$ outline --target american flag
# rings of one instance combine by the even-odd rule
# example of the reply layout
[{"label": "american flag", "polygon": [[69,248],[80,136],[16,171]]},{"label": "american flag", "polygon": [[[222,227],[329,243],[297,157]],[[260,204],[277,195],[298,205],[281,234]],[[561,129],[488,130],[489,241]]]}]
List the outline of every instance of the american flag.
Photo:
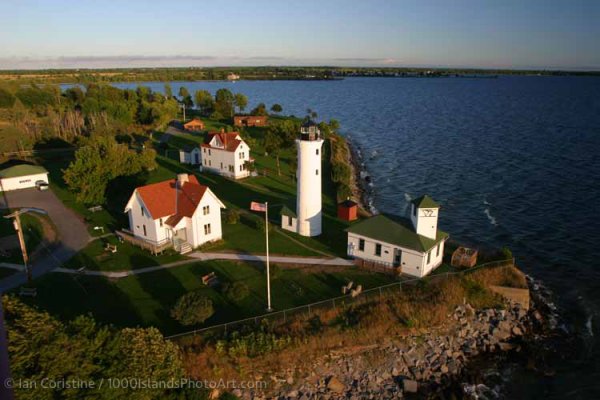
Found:
[{"label": "american flag", "polygon": [[267,207],[265,203],[251,202],[250,206],[250,210],[260,212],[265,212],[267,211]]}]

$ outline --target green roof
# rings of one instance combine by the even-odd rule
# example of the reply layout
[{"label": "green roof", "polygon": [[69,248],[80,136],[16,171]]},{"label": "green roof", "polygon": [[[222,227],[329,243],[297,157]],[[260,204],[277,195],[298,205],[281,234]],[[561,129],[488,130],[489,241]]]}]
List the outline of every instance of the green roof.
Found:
[{"label": "green roof", "polygon": [[283,206],[280,212],[280,216],[281,215],[290,217],[295,218],[297,217],[295,212],[292,211],[292,210],[285,206]]},{"label": "green roof", "polygon": [[441,206],[440,205],[427,195],[423,195],[411,201],[418,208],[438,208]]},{"label": "green roof", "polygon": [[423,252],[427,252],[441,241],[447,238],[448,234],[442,231],[438,230],[435,240],[426,237],[418,234],[414,230],[410,221],[397,217],[388,216],[380,214],[354,224],[350,227],[346,229],[347,232],[356,234],[387,243]]},{"label": "green roof", "polygon": [[49,173],[44,167],[33,165],[24,164],[22,165],[18,165],[11,167],[5,169],[0,171],[0,178],[9,178],[25,176],[45,173]]}]

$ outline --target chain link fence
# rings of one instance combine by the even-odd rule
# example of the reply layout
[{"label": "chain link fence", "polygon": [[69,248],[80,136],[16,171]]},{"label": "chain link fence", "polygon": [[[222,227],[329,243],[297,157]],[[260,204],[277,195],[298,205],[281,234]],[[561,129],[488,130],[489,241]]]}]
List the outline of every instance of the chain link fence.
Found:
[{"label": "chain link fence", "polygon": [[196,336],[210,336],[225,335],[229,332],[238,330],[243,326],[260,324],[264,321],[274,324],[287,322],[289,318],[304,315],[309,317],[317,311],[334,310],[355,304],[361,304],[383,299],[388,293],[400,291],[407,285],[414,285],[420,282],[430,283],[446,279],[452,276],[465,275],[484,268],[511,267],[515,265],[515,258],[503,260],[484,263],[462,271],[453,272],[435,273],[422,278],[405,279],[401,281],[369,289],[363,290],[357,295],[348,294],[309,304],[274,312],[267,313],[253,317],[224,323],[169,336],[165,339],[173,340]]}]

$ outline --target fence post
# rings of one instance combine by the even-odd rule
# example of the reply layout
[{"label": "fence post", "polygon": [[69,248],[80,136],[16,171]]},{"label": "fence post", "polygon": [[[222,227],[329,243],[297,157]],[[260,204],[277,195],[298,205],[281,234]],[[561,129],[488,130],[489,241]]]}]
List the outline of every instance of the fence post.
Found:
[{"label": "fence post", "polygon": [[384,301],[383,300],[382,289],[383,288],[379,287],[379,292],[380,302]]},{"label": "fence post", "polygon": [[332,299],[332,303],[334,311],[336,311],[336,308],[335,299]]}]

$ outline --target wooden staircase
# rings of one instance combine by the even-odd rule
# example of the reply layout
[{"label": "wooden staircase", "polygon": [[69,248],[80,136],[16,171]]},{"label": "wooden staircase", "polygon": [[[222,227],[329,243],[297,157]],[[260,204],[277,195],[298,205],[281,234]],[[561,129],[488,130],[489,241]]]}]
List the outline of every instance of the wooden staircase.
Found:
[{"label": "wooden staircase", "polygon": [[179,240],[176,239],[174,243],[174,247],[176,251],[183,255],[189,253],[193,251],[193,247],[187,241]]}]

